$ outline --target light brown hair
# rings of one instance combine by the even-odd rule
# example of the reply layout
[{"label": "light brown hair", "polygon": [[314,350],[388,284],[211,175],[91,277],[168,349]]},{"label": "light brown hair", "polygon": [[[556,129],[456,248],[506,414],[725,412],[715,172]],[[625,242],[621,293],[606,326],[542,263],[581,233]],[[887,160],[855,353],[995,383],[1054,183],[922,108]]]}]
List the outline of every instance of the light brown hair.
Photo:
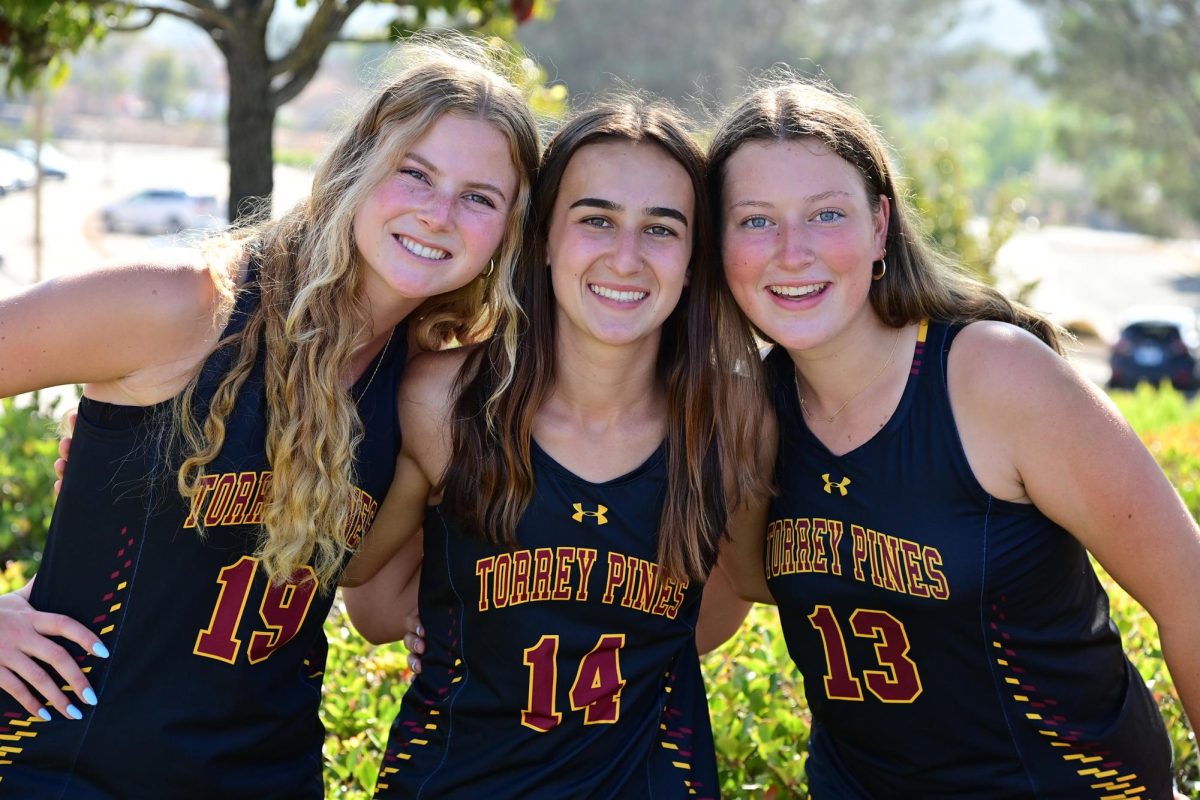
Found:
[{"label": "light brown hair", "polygon": [[898,328],[927,318],[960,324],[987,319],[1012,323],[1033,333],[1058,352],[1062,353],[1062,331],[1047,319],[965,273],[953,260],[935,250],[920,232],[912,204],[903,193],[897,194],[894,171],[883,136],[851,99],[826,85],[786,72],[776,71],[766,79],[765,84],[741,100],[721,121],[709,147],[709,188],[715,211],[720,219],[726,166],[730,157],[745,143],[813,139],[855,167],[861,175],[872,210],[879,212],[881,195],[888,198],[891,208],[885,242],[887,270],[883,278],[872,283],[869,299],[882,322]]}]

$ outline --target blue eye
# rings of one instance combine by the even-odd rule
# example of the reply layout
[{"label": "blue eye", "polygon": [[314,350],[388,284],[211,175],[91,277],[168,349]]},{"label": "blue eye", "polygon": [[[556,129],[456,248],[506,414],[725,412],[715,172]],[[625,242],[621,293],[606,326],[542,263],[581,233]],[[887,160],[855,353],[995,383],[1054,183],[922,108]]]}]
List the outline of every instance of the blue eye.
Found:
[{"label": "blue eye", "polygon": [[769,226],[770,222],[767,218],[760,216],[753,216],[746,219],[741,223],[743,227],[754,229],[762,229]]},{"label": "blue eye", "polygon": [[466,197],[470,202],[484,205],[491,208],[495,208],[496,207],[492,200],[486,196],[478,193],[469,193]]},{"label": "blue eye", "polygon": [[821,222],[835,222],[841,219],[845,216],[842,212],[831,209],[827,209],[817,212],[816,219]]},{"label": "blue eye", "polygon": [[427,176],[422,172],[414,168],[405,167],[399,170],[400,173],[418,180],[425,183],[429,183]]},{"label": "blue eye", "polygon": [[647,228],[647,232],[654,236],[674,236],[676,235],[675,231],[668,227],[663,225],[653,225]]}]

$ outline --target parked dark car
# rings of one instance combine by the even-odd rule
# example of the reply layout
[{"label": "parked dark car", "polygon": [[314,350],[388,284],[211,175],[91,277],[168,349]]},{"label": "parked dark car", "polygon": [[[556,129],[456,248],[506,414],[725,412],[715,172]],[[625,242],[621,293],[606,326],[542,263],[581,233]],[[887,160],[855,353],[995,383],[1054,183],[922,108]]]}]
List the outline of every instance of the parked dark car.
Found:
[{"label": "parked dark car", "polygon": [[1177,389],[1190,390],[1200,387],[1200,317],[1195,310],[1181,306],[1148,306],[1131,308],[1125,316],[1120,335],[1112,350],[1110,358],[1111,375],[1110,386],[1116,388],[1132,388],[1142,381],[1156,384],[1169,380]]}]

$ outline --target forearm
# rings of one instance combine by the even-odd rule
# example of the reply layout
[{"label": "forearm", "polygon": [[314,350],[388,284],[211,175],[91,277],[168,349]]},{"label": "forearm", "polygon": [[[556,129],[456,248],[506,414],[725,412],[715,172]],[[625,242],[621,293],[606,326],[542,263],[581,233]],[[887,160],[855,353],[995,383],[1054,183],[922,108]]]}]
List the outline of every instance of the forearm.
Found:
[{"label": "forearm", "polygon": [[359,586],[342,588],[342,594],[351,622],[363,637],[376,645],[401,640],[409,631],[409,619],[416,608],[421,566],[423,554],[422,537],[418,535],[405,544],[375,576]]},{"label": "forearm", "polygon": [[1185,625],[1174,627],[1160,625],[1159,630],[1161,649],[1177,693],[1189,721],[1195,724],[1200,722],[1200,629],[1193,625]]},{"label": "forearm", "polygon": [[713,569],[705,586],[696,631],[696,640],[698,652],[704,654],[720,646],[735,634],[740,627],[751,607],[752,603],[738,597],[731,582],[720,565]]}]

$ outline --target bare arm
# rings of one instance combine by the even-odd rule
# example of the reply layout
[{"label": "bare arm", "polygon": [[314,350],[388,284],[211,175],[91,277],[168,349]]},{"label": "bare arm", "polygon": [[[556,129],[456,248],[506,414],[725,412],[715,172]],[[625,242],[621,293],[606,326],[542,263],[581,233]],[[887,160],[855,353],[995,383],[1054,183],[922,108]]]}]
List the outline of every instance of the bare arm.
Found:
[{"label": "bare arm", "polygon": [[1195,612],[1200,606],[1200,530],[1158,465],[1107,398],[1033,337],[1008,326],[979,322],[961,333],[951,353],[950,383],[952,403],[973,469],[990,494],[1006,499],[1030,501],[1079,540],[1135,599],[1147,609],[1158,625],[1164,655],[1188,717],[1200,720],[1200,627],[1194,624]]},{"label": "bare arm", "polygon": [[423,537],[417,534],[408,540],[373,577],[364,583],[353,587],[343,586],[342,595],[350,618],[361,635],[373,644],[382,644],[403,639],[408,647],[418,653],[423,651],[423,646],[414,646],[419,637],[408,638],[420,624],[417,615],[417,600],[423,554]]},{"label": "bare arm", "polygon": [[197,366],[211,350],[225,321],[216,317],[219,295],[208,268],[194,264],[116,267],[50,280],[0,300],[0,397],[72,382],[88,384],[89,397],[134,405],[147,405],[169,398],[179,391]]},{"label": "bare arm", "polygon": [[[150,404],[174,395],[215,341],[221,321],[215,317],[217,294],[209,270],[194,264],[174,267],[120,267],[49,281],[0,299],[0,397],[71,382],[88,383],[89,394],[100,399],[133,404]],[[0,599],[0,689],[12,695],[31,715],[49,718],[31,687],[66,717],[78,719],[82,714],[63,691],[69,688],[84,704],[95,704],[96,696],[74,657],[50,637],[61,637],[100,657],[108,652],[95,634],[69,617],[38,611],[29,604],[33,581]],[[69,443],[59,448],[65,464]]]},{"label": "bare arm", "polygon": [[695,636],[698,653],[702,654],[712,651],[730,639],[739,629],[750,609],[752,603],[740,598],[719,562],[711,573],[704,587]]},{"label": "bare arm", "polygon": [[[410,545],[423,524],[425,512],[446,465],[449,451],[449,398],[463,355],[459,353],[432,353],[415,356],[407,367],[400,392],[399,411],[403,442],[393,482],[362,545],[342,577],[343,595],[353,624],[371,642],[395,641],[411,630],[406,618],[415,605],[415,585],[421,562],[421,545]],[[401,608],[398,598],[410,597]]]},{"label": "bare arm", "polygon": [[[770,498],[765,497],[744,503],[731,514],[728,526],[729,539],[723,542],[718,562],[736,595],[746,601],[775,604],[767,586],[764,571],[764,548]],[[779,442],[777,421],[772,413],[762,423],[757,469],[769,476],[773,471]]]}]

